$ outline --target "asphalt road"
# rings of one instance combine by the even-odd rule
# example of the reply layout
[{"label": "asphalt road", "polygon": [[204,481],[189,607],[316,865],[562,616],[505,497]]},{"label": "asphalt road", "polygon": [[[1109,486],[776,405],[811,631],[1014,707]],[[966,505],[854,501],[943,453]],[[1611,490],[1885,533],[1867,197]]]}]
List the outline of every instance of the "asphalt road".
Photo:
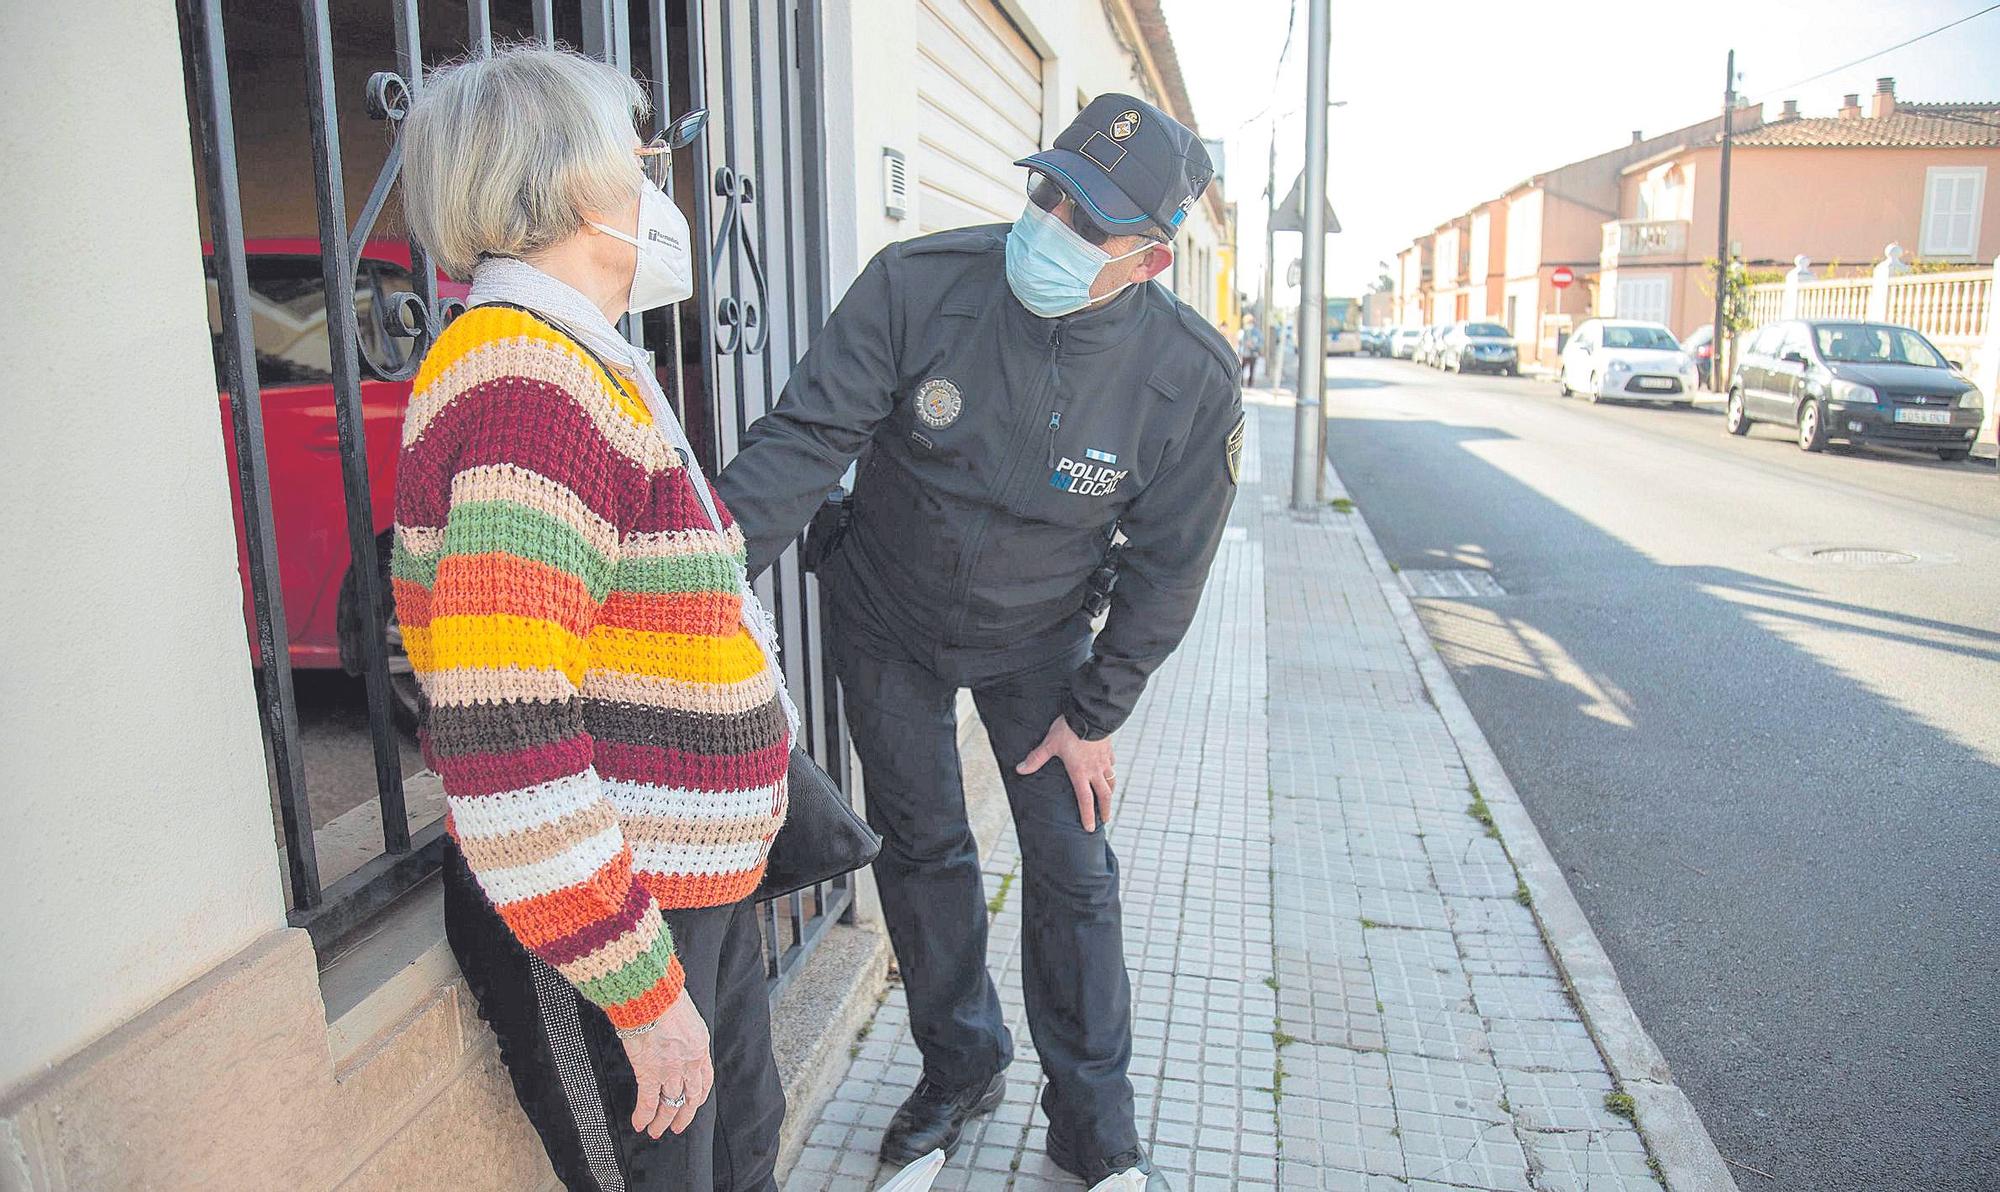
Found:
[{"label": "asphalt road", "polygon": [[[1505,596],[1418,600],[1421,615],[1613,959],[1630,998],[1747,1190],[1814,1192],[2000,1188],[2000,483],[1991,463],[1947,464],[1894,452],[1805,455],[1777,427],[1730,439],[1715,412],[1585,404],[1532,379],[1450,377],[1406,362],[1330,361],[1330,454],[1363,514],[1400,570],[1474,568],[1490,572]],[[1902,564],[1810,561],[1828,546],[1892,550],[1917,557]]]}]

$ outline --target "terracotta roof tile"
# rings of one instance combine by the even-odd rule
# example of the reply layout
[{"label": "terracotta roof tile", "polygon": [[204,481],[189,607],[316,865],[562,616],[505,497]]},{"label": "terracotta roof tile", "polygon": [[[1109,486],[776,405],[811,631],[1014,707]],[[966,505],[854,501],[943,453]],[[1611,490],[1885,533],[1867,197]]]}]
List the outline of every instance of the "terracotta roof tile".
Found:
[{"label": "terracotta roof tile", "polygon": [[2000,147],[2000,103],[1899,103],[1896,111],[1884,118],[1808,117],[1773,121],[1734,138],[1738,146],[1797,147],[1899,147],[1932,148]]}]

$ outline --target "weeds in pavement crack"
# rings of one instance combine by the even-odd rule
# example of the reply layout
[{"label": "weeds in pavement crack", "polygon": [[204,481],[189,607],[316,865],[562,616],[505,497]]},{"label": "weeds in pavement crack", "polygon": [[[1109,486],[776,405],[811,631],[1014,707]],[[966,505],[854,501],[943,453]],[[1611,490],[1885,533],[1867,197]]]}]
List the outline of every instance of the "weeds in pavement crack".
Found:
[{"label": "weeds in pavement crack", "polygon": [[997,916],[1004,907],[1015,875],[1013,870],[1002,875],[999,887],[995,894],[988,900],[987,905],[991,915]]},{"label": "weeds in pavement crack", "polygon": [[1636,1122],[1636,1105],[1632,1095],[1622,1091],[1615,1091],[1604,1094],[1604,1108],[1609,1112],[1630,1121]]}]

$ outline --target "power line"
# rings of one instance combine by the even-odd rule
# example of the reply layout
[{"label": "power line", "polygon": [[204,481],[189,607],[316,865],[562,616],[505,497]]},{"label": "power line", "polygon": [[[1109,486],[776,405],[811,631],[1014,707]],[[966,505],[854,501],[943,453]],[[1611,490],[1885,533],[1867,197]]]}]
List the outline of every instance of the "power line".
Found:
[{"label": "power line", "polygon": [[1855,60],[1781,86],[1768,89],[1759,95],[1760,100],[1779,92],[1783,92],[1840,72],[1916,43],[1987,14],[2000,9],[2000,3],[1994,3],[1978,11],[1896,44],[1873,52]]},{"label": "power line", "polygon": [[1296,26],[1297,0],[1292,0],[1288,12],[1286,34],[1274,72],[1272,90],[1269,98],[1263,108],[1253,115],[1240,122],[1235,131],[1239,132],[1253,123],[1261,119],[1275,107],[1279,83],[1284,65],[1288,57]]}]

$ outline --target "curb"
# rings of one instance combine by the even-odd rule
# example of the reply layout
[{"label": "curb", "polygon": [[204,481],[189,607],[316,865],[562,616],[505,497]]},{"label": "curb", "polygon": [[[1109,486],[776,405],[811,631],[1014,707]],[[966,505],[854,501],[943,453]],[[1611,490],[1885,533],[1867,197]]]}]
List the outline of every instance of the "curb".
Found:
[{"label": "curb", "polygon": [[[1575,998],[1585,1024],[1619,1087],[1633,1098],[1638,1128],[1672,1192],[1719,1192],[1737,1187],[1719,1150],[1626,997],[1612,965],[1499,760],[1469,709],[1363,515],[1356,536],[1460,755],[1499,827],[1506,852],[1531,895],[1531,909],[1558,967]],[[1329,494],[1350,496],[1330,461],[1327,465]]]}]

